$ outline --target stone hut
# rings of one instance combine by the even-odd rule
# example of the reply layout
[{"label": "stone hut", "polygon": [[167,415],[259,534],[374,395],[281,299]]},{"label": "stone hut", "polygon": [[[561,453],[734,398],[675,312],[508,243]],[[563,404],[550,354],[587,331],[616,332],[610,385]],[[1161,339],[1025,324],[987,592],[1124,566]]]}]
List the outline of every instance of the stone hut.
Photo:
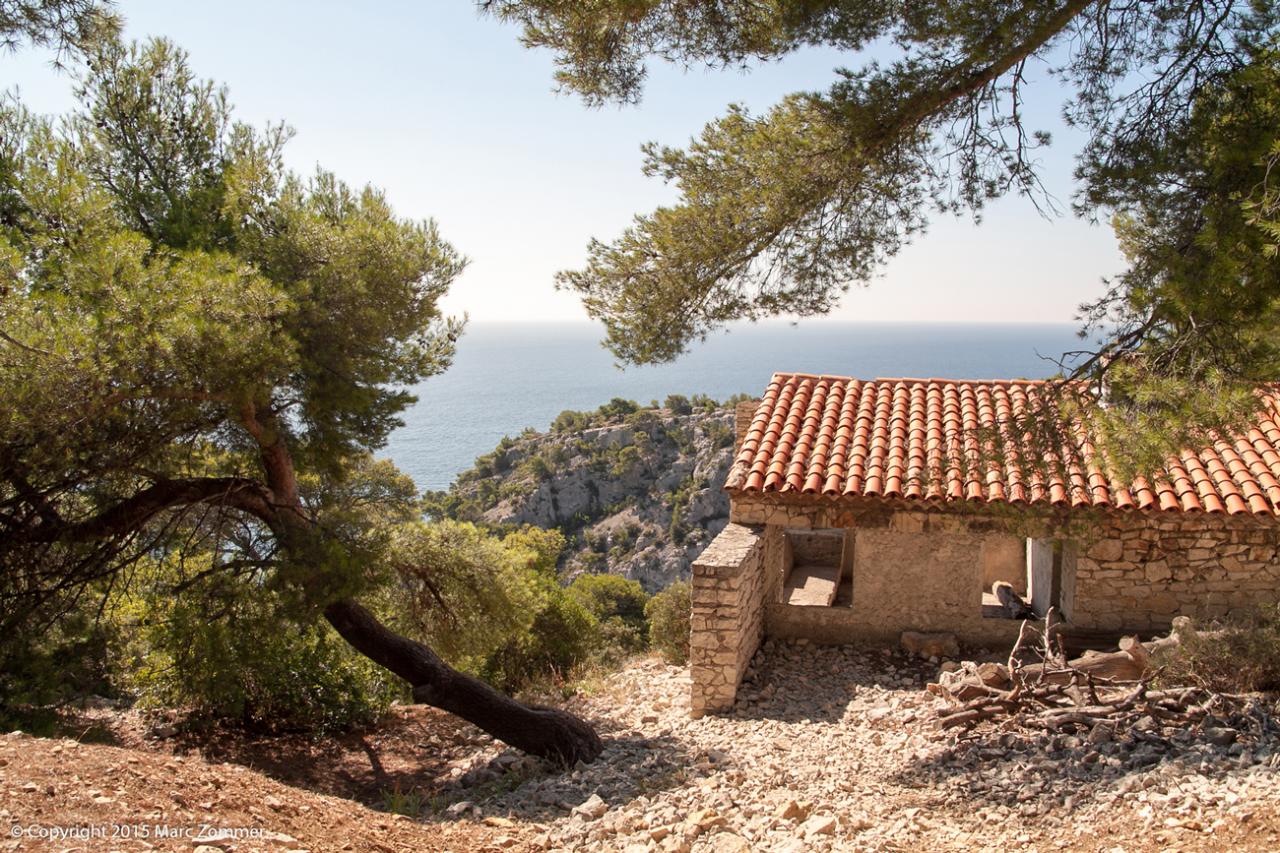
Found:
[{"label": "stone hut", "polygon": [[[731,708],[743,672],[765,636],[822,642],[896,644],[904,631],[950,632],[963,644],[1011,644],[1021,623],[993,596],[993,584],[1006,582],[1040,618],[1051,608],[1078,634],[1152,633],[1168,628],[1175,615],[1215,617],[1280,596],[1280,407],[1271,396],[1247,435],[1181,454],[1153,481],[1120,482],[1106,475],[1089,439],[1078,430],[1035,467],[1020,461],[1033,450],[1010,438],[1024,413],[1052,402],[1044,382],[925,379],[860,380],[835,376],[776,374],[759,402],[742,403],[737,413],[738,452],[724,488],[730,497],[730,522],[694,563],[692,583],[692,708],[695,716]],[[1004,436],[1000,456],[983,451],[993,435]]]}]

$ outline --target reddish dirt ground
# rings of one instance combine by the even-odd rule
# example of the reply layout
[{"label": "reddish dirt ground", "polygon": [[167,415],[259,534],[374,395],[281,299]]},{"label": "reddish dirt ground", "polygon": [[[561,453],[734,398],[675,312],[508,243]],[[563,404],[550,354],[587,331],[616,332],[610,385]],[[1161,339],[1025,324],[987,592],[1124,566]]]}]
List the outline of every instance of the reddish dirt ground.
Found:
[{"label": "reddish dirt ground", "polygon": [[[532,826],[491,818],[485,824],[431,816],[428,800],[455,771],[457,761],[490,741],[472,728],[429,708],[396,709],[383,724],[363,732],[320,740],[294,735],[252,737],[231,730],[155,738],[152,726],[136,714],[93,713],[66,720],[73,737],[39,738],[18,734],[0,735],[0,850],[67,851],[166,850],[208,853],[219,851],[450,851],[523,850]],[[416,821],[385,810],[397,803],[392,792],[402,793],[401,807],[422,807],[424,817]]]}]

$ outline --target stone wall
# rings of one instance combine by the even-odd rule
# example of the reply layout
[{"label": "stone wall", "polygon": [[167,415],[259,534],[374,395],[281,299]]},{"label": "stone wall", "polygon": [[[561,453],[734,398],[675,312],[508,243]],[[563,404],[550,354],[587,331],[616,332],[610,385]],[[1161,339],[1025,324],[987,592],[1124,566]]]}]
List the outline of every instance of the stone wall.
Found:
[{"label": "stone wall", "polygon": [[790,530],[787,535],[787,540],[791,550],[791,561],[795,565],[842,566],[845,544],[845,531],[841,530]]},{"label": "stone wall", "polygon": [[[1014,620],[982,618],[982,596],[988,574],[1009,574],[1011,560],[1024,559],[1019,540],[1003,522],[981,514],[893,508],[881,501],[865,501],[855,504],[799,499],[731,500],[732,520],[765,526],[766,634],[783,638],[807,638],[818,642],[895,644],[903,630],[946,630],[972,645],[1002,645],[1015,639],[1019,623]],[[780,595],[788,537],[782,531],[798,529],[846,529],[846,569],[852,572],[852,606],[804,607],[782,604]]]},{"label": "stone wall", "polygon": [[[731,708],[742,676],[764,635],[832,643],[895,643],[903,630],[947,630],[971,645],[1008,646],[1017,634],[1018,620],[982,618],[981,594],[995,574],[1013,580],[1016,543],[1031,539],[1063,541],[1051,578],[1056,597],[1074,629],[1153,633],[1166,630],[1177,614],[1214,619],[1280,597],[1280,520],[1198,514],[1093,512],[1044,517],[997,517],[960,509],[918,509],[892,506],[880,501],[733,500],[730,523],[694,563],[692,580],[691,705],[694,717]],[[781,590],[793,555],[787,530],[845,529],[845,567],[853,571],[851,606],[799,607],[781,603]]]},{"label": "stone wall", "polygon": [[[1011,536],[1059,539],[1066,541],[1070,558],[1060,578],[1060,595],[1073,626],[1084,630],[1158,632],[1168,628],[1176,614],[1213,618],[1263,602],[1280,600],[1280,519],[1177,513],[1101,512],[1074,513],[1038,518],[1023,515],[985,516],[961,506],[955,510],[903,508],[872,500],[852,502],[765,498],[731,500],[731,521],[777,527],[848,528],[858,530],[914,531],[926,537],[913,544],[909,539],[877,546],[928,550],[928,537],[935,534],[971,534],[996,543]],[[822,613],[787,613],[792,609],[770,602],[768,632],[838,642],[844,637],[866,636],[870,626],[851,610],[822,609]],[[998,558],[973,555],[964,561],[983,561],[982,585],[986,587],[990,569],[1007,559],[1006,542],[996,545],[1004,555]],[[989,619],[969,625],[995,640],[1010,620]],[[969,569],[964,565],[935,567],[967,590]],[[856,563],[872,541],[856,538],[853,545],[855,600],[860,578]],[[895,571],[890,563],[877,571]],[[887,639],[888,628],[875,633]]]},{"label": "stone wall", "polygon": [[733,705],[738,685],[763,636],[765,606],[764,551],[761,528],[729,523],[695,561],[692,572],[691,599],[692,604],[690,661],[691,681],[691,712],[694,717],[727,710]]},{"label": "stone wall", "polygon": [[1019,594],[1025,597],[1028,591],[1028,580],[1026,550],[1027,546],[1025,537],[992,533],[984,540],[983,559],[983,587],[989,592],[995,582],[1002,581],[1010,583]]},{"label": "stone wall", "polygon": [[984,571],[989,562],[983,558],[988,534],[936,529],[907,515],[892,517],[885,527],[851,528],[846,535],[852,538],[852,602],[845,606],[819,607],[786,605],[774,596],[767,603],[766,634],[782,638],[806,638],[825,643],[872,642],[894,646],[904,630],[953,632],[962,642],[978,645],[1012,642],[1019,624],[1011,620],[982,618]]},{"label": "stone wall", "polygon": [[1280,600],[1280,562],[1277,558],[1280,528],[1273,520],[1209,515],[1139,514],[1111,514],[1102,520],[1088,539],[1081,542],[1076,563],[1073,626],[1100,630],[1164,631],[1177,614],[1215,619],[1262,602]]}]

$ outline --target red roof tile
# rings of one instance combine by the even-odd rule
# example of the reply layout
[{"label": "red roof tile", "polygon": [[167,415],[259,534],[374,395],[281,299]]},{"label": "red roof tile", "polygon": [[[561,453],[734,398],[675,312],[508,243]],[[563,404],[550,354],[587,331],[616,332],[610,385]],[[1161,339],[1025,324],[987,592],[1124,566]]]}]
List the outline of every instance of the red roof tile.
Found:
[{"label": "red roof tile", "polygon": [[1276,398],[1269,395],[1254,427],[1244,435],[1170,458],[1161,475],[1124,484],[1108,475],[1090,437],[1078,424],[1048,456],[1046,465],[1023,465],[1020,456],[1031,451],[1012,436],[1022,416],[1053,404],[1046,381],[976,381],[937,379],[881,379],[865,381],[844,377],[776,373],[766,391],[745,436],[725,487],[731,491],[879,497],[908,500],[953,501],[1240,514],[1280,515],[1280,415]]}]

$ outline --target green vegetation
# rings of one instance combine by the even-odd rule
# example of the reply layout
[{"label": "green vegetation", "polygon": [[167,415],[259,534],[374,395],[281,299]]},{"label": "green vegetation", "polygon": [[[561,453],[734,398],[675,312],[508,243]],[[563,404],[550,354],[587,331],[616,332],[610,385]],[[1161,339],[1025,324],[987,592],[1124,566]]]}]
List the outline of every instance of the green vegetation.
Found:
[{"label": "green vegetation", "polygon": [[[258,730],[330,733],[373,721],[393,700],[410,698],[402,682],[351,649],[324,621],[291,617],[288,603],[272,590],[247,586],[221,574],[193,572],[193,562],[141,562],[130,585],[109,597],[102,618],[68,619],[14,660],[22,664],[0,675],[8,702],[0,710],[0,721],[31,727],[31,710],[94,693],[137,701],[144,707],[183,708],[188,724],[217,720]],[[510,692],[571,693],[579,680],[649,649],[650,600],[637,582],[612,575],[583,574],[567,587],[559,582],[555,565],[565,541],[559,531],[525,527],[498,536],[466,522],[406,524],[397,530],[395,574],[370,597],[381,616],[403,634],[431,644],[450,664]]]},{"label": "green vegetation", "polygon": [[469,523],[445,521],[413,527],[414,541],[399,548],[407,561],[398,568],[399,583],[388,595],[387,612],[403,615],[400,628],[431,643],[454,665],[512,693],[548,681],[563,685],[577,670],[598,657],[612,655],[612,649],[606,648],[598,617],[559,582],[555,566],[566,541],[558,531],[526,527],[499,537]]},{"label": "green vegetation", "polygon": [[1244,52],[1238,59],[1249,63],[1192,101],[1188,114],[1155,134],[1128,140],[1114,152],[1093,152],[1082,167],[1089,180],[1088,203],[1115,211],[1113,223],[1130,268],[1110,282],[1108,293],[1088,309],[1091,322],[1114,330],[1114,343],[1090,364],[1097,374],[1105,371],[1113,406],[1096,416],[1113,446],[1125,448],[1124,459],[1148,470],[1171,449],[1202,441],[1214,429],[1227,430],[1251,417],[1256,409],[1255,385],[1280,377],[1280,263],[1275,216],[1280,158],[1280,52],[1273,46]]},{"label": "green vegetation", "polygon": [[557,433],[577,433],[589,428],[593,425],[593,419],[590,413],[568,410],[564,410],[553,421],[551,425],[551,431]]},{"label": "green vegetation", "polygon": [[693,407],[688,398],[682,395],[670,395],[665,400],[664,405],[673,415],[682,416],[692,414]]},{"label": "green vegetation", "polygon": [[[324,170],[300,177],[282,165],[289,129],[236,122],[225,90],[194,75],[182,50],[163,39],[126,45],[104,30],[86,49],[73,112],[59,120],[34,116],[9,95],[0,101],[0,380],[7,399],[0,412],[0,670],[6,674],[0,713],[57,700],[89,685],[214,716],[327,731],[372,717],[394,694],[427,697],[511,744],[562,762],[593,759],[601,744],[589,726],[569,714],[543,715],[491,690],[456,690],[546,615],[575,605],[560,588],[533,538],[487,546],[476,534],[424,525],[411,481],[374,456],[413,398],[405,389],[448,368],[462,324],[443,316],[437,304],[466,263],[429,222],[402,219],[374,187],[352,188]],[[482,463],[497,473],[510,465],[509,441]],[[407,605],[431,599],[434,617]],[[13,22],[0,12],[0,39]]]},{"label": "green vegetation", "polygon": [[0,725],[36,732],[50,732],[56,717],[56,709],[89,695],[112,696],[117,693],[112,666],[113,626],[100,618],[93,602],[81,601],[66,609],[60,619],[45,630],[9,638],[6,643],[4,665],[0,670]]},{"label": "green vegetation", "polygon": [[638,404],[633,401],[616,397],[600,407],[598,411],[603,417],[610,420],[626,416],[637,412],[640,408]]},{"label": "green vegetation", "polygon": [[595,618],[600,628],[603,648],[630,654],[641,652],[648,647],[648,623],[645,611],[648,598],[637,581],[606,574],[586,574],[578,576],[568,588],[568,592]]},{"label": "green vegetation", "polygon": [[[666,501],[671,510],[671,518],[668,533],[672,541],[678,544],[683,543],[690,530],[684,519],[683,512],[693,494],[698,491],[707,488],[710,484],[703,480],[698,480],[691,476],[665,497]],[[730,433],[730,441],[733,439]]]},{"label": "green vegetation", "polygon": [[569,681],[575,668],[584,663],[593,654],[598,652],[598,625],[592,616],[575,600],[561,592],[547,598],[536,612],[527,630],[509,639],[486,659],[481,671],[486,680],[506,691],[513,692],[545,680],[561,686]]},{"label": "green vegetation", "polygon": [[[398,627],[433,644],[454,665],[510,692],[538,691],[570,692],[584,673],[617,666],[623,659],[649,649],[649,599],[638,582],[607,574],[582,574],[566,587],[559,582],[555,565],[566,540],[558,531],[526,527],[498,536],[469,523],[447,521],[416,526],[416,543],[398,549],[412,558],[410,564],[398,568],[399,582],[384,605],[385,612],[402,614]],[[663,618],[673,618],[669,607],[678,605],[679,597],[663,611]],[[620,542],[635,536],[635,530],[623,530]],[[609,548],[609,541],[600,536],[597,547]]]},{"label": "green vegetation", "polygon": [[714,449],[719,449],[732,446],[734,441],[734,429],[728,425],[716,422],[712,422],[704,425],[703,430],[704,434],[710,438]]},{"label": "green vegetation", "polygon": [[[373,721],[395,698],[408,698],[403,684],[351,648],[323,621],[282,617],[283,602],[269,592],[227,582],[217,575],[199,580],[180,597],[172,594],[176,579],[173,567],[154,565],[131,588],[133,592],[114,601],[114,691],[137,697],[144,706],[180,708],[202,718],[232,720],[254,729],[332,732]],[[210,618],[210,604],[217,607],[215,620]]]},{"label": "green vegetation", "polygon": [[691,603],[689,583],[677,582],[651,598],[645,607],[645,613],[650,623],[649,631],[651,647],[660,653],[669,664],[680,665],[687,663],[689,654]]},{"label": "green vegetation", "polygon": [[1214,691],[1230,693],[1280,690],[1280,604],[1270,604],[1215,622],[1197,624],[1190,622],[1179,630],[1179,646],[1175,652],[1158,661],[1162,668],[1160,678],[1164,682],[1177,685],[1193,684]]},{"label": "green vegetation", "polygon": [[[183,50],[162,39],[128,45],[97,3],[56,0],[0,9],[0,44],[41,43],[83,53],[72,113],[56,119],[33,115],[12,95],[0,99],[0,382],[0,565],[0,716],[45,711],[90,693],[185,709],[193,719],[234,720],[249,726],[331,732],[373,719],[394,697],[427,697],[514,745],[563,762],[592,759],[601,746],[588,726],[569,715],[541,715],[491,691],[438,689],[483,678],[513,692],[645,649],[644,593],[629,583],[587,578],[566,589],[556,573],[565,538],[560,531],[490,530],[447,518],[537,486],[568,461],[569,447],[528,455],[520,439],[505,439],[464,478],[478,497],[433,496],[422,504],[407,478],[375,456],[413,398],[405,389],[448,368],[462,324],[441,314],[438,302],[466,263],[430,222],[399,218],[377,188],[347,186],[330,172],[296,175],[283,166],[291,131],[281,124],[255,128],[235,119],[226,90],[195,75]],[[641,470],[664,426],[654,410],[615,398],[590,415],[566,414],[556,427],[619,424],[625,439],[591,460],[592,467],[629,476]],[[610,550],[634,545],[635,531],[626,529]]]},{"label": "green vegetation", "polygon": [[621,420],[629,424],[640,427],[656,424],[660,419],[659,408],[665,408],[673,415],[686,416],[699,412],[708,414],[724,408],[730,408],[741,401],[752,399],[749,394],[739,393],[722,402],[703,394],[696,394],[691,397],[680,395],[669,395],[661,407],[653,400],[648,407],[641,407],[633,401],[615,398],[591,412],[567,410],[560,413],[551,424],[551,433],[574,433],[593,428],[611,425]]},{"label": "green vegetation", "polygon": [[402,790],[398,782],[395,786],[381,791],[382,803],[382,810],[392,814],[401,815],[412,818],[419,818],[427,804],[421,792],[415,789]]},{"label": "green vegetation", "polygon": [[558,532],[525,528],[498,538],[473,524],[449,521],[407,525],[397,532],[395,580],[384,592],[382,609],[397,616],[401,630],[426,641],[455,666],[474,672],[482,668],[486,659],[511,638],[526,632],[539,609],[559,591],[554,565],[565,542]]},{"label": "green vegetation", "polygon": [[623,478],[629,475],[643,463],[642,449],[634,443],[617,449],[617,451],[611,454],[612,460],[608,468],[609,476],[616,478]]}]

